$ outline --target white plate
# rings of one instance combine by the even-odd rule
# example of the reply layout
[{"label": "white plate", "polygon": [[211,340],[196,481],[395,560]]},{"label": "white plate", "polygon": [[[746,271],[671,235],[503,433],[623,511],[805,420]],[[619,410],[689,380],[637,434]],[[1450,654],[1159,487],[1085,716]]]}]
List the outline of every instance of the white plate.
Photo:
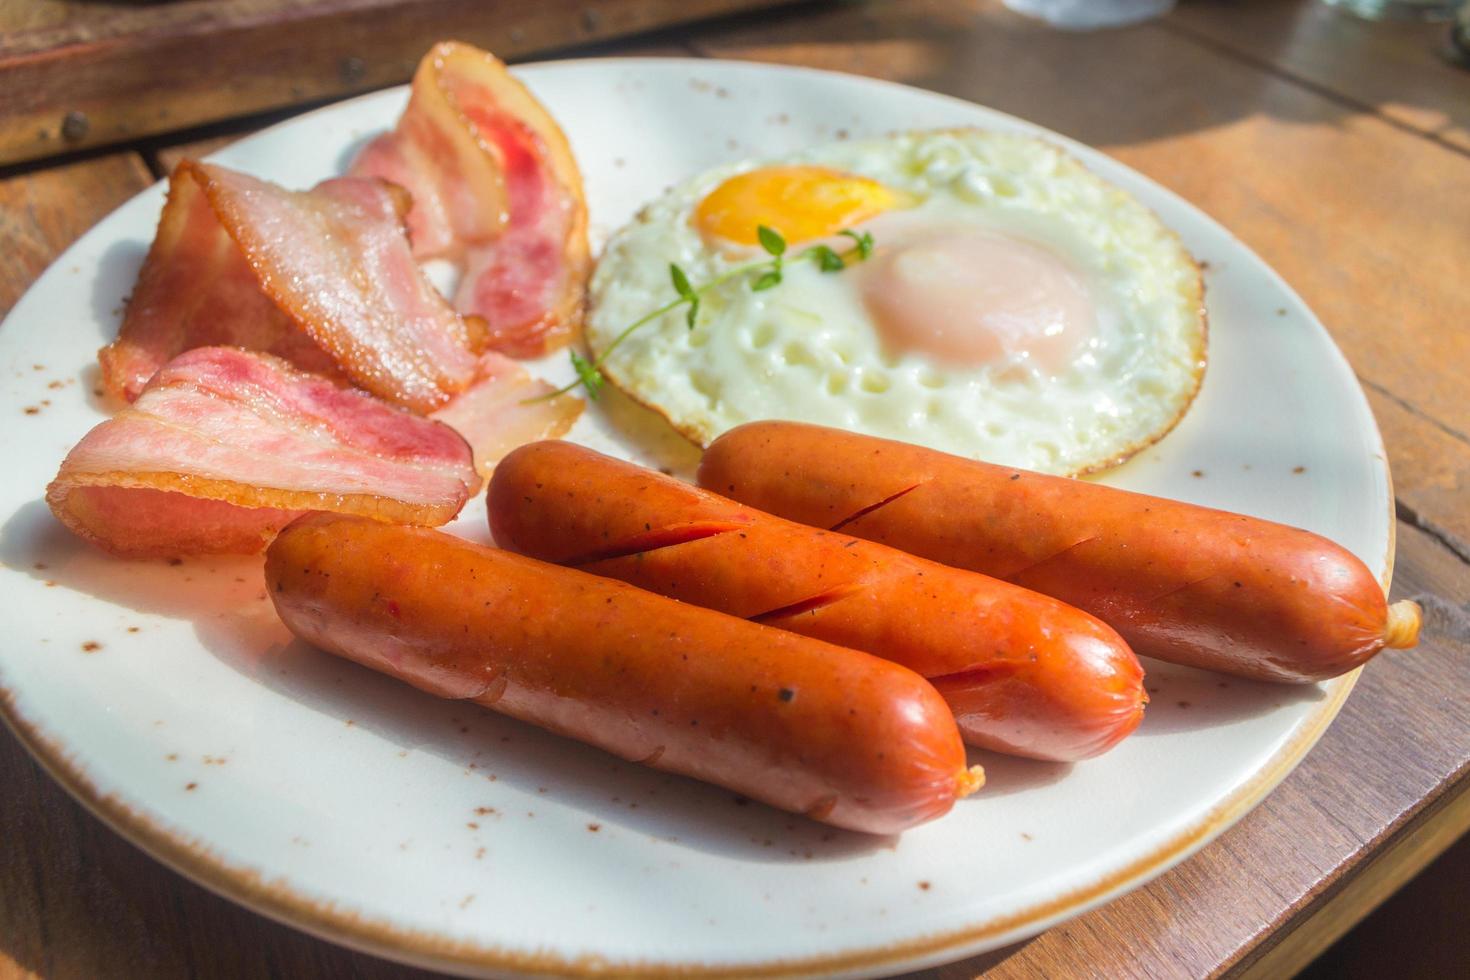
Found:
[{"label": "white plate", "polygon": [[[104,557],[60,529],[40,498],[64,453],[104,412],[92,393],[95,349],[112,337],[164,197],[160,184],[123,206],[63,255],[15,308],[0,332],[0,411],[6,415],[6,471],[0,478],[0,614],[8,625],[0,661],[0,706],[22,740],[80,800],[155,856],[230,898],[330,939],[408,961],[466,972],[884,973],[957,958],[1022,938],[1150,879],[1213,838],[1264,796],[1310,748],[1348,694],[1353,677],[1302,689],[1263,686],[1150,663],[1151,707],[1139,733],[1104,758],[1070,767],[984,757],[991,783],[945,818],[890,840],[832,831],[689,781],[662,776],[470,706],[438,701],[292,641],[264,599],[259,559],[127,564]],[[1164,442],[1102,481],[1285,521],[1335,538],[1387,577],[1392,548],[1391,493],[1379,435],[1351,372],[1317,320],[1273,272],[1217,224],[1176,197],[1101,154],[989,109],[896,85],[827,73],[726,62],[630,59],[534,65],[518,71],[567,129],[586,174],[595,236],[602,237],[668,184],[718,162],[797,149],[815,141],[908,128],[975,125],[1047,135],[1153,207],[1209,267],[1210,367],[1198,404]],[[318,110],[220,152],[219,162],[299,188],[338,172],[364,138],[394,123],[407,94],[396,89]],[[572,438],[678,467],[693,458],[676,440],[635,439],[592,410]],[[455,530],[485,541],[483,504],[476,500]]]}]

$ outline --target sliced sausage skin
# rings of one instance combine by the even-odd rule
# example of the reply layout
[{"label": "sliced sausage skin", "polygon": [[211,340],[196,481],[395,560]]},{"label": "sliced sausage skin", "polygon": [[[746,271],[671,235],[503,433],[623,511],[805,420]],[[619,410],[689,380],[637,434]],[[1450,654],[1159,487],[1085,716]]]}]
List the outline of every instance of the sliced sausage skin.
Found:
[{"label": "sliced sausage skin", "polygon": [[932,686],[914,672],[871,656],[672,601],[612,580],[546,564],[439,532],[316,513],[289,524],[267,551],[266,576],[270,596],[287,627],[307,641],[442,697],[468,700],[647,765],[709,781],[764,802],[847,829],[893,834],[941,815],[982,781],[966,766],[963,746],[950,711]]},{"label": "sliced sausage skin", "polygon": [[699,484],[782,516],[886,544],[949,565],[978,571],[1055,597],[1095,615],[1116,629],[1140,655],[1262,680],[1305,683],[1330,678],[1359,666],[1385,647],[1414,646],[1421,616],[1414,602],[1387,604],[1382,588],[1368,569],[1347,550],[1314,533],[1259,519],[1085,482],[967,460],[921,447],[799,423],[761,422],[734,428],[709,446],[699,470]]},{"label": "sliced sausage skin", "polygon": [[1138,727],[1146,700],[1138,661],[1117,633],[1096,618],[1050,598],[988,577],[938,564],[856,538],[789,522],[655,472],[570,443],[549,440],[520,447],[498,464],[488,495],[489,524],[498,543],[517,552],[618,579],[665,595],[887,658],[928,676],[952,707],[966,741],[983,748],[1052,761],[1075,761],[1102,753]]}]

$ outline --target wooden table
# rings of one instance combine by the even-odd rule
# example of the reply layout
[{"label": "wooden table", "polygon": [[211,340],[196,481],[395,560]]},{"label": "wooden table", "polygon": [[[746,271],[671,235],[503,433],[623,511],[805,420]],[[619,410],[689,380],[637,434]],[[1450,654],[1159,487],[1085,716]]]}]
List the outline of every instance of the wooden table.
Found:
[{"label": "wooden table", "polygon": [[[1420,648],[1383,655],[1366,670],[1341,715],[1309,757],[1262,805],[1196,857],[1122,899],[1009,949],[923,974],[927,977],[1106,975],[1290,975],[1470,827],[1470,616],[1470,400],[1465,390],[1470,344],[1470,73],[1447,66],[1433,52],[1444,31],[1422,25],[1370,25],[1331,14],[1310,0],[1187,2],[1163,21],[1097,34],[1061,34],[988,2],[902,2],[808,4],[767,15],[737,17],[602,48],[609,53],[668,53],[810,65],[893,79],[1004,109],[1095,145],[1180,193],[1223,222],[1285,276],[1325,321],[1359,375],[1388,445],[1398,497],[1396,596],[1421,596],[1432,614]],[[403,978],[416,972],[329,945],[235,907],[159,866],[87,814],[44,775],[7,734],[0,737],[0,975],[73,977],[338,975]],[[0,170],[0,311],[9,306],[62,248],[183,155],[206,151],[263,123],[257,116],[198,133],[115,146]]]}]

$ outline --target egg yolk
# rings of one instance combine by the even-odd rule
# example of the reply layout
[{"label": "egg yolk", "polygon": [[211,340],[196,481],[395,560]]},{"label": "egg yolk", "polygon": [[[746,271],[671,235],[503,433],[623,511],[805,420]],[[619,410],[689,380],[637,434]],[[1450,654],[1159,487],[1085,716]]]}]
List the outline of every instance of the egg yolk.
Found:
[{"label": "egg yolk", "polygon": [[956,366],[975,367],[1012,358],[1023,358],[1054,375],[1073,361],[1081,344],[1095,332],[1095,306],[1086,282],[1061,256],[1038,244],[979,228],[935,232],[885,248],[881,246],[862,274],[862,297],[877,325],[882,343],[891,354],[917,352]]},{"label": "egg yolk", "polygon": [[824,167],[792,165],[755,169],[727,179],[702,200],[693,215],[693,224],[703,235],[742,245],[758,244],[757,226],[766,225],[792,243],[826,237],[905,203],[902,196],[877,181]]}]

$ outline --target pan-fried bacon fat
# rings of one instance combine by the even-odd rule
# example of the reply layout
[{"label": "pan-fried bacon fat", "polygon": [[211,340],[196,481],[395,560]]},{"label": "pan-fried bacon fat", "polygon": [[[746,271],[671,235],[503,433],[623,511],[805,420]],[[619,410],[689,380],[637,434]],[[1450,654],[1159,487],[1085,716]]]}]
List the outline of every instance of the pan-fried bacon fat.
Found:
[{"label": "pan-fried bacon fat", "polygon": [[109,551],[126,557],[166,557],[204,553],[252,553],[262,550],[280,528],[304,511],[322,510],[361,515],[390,522],[434,526],[451,520],[480,485],[467,444],[449,427],[385,405],[370,396],[299,371],[271,355],[212,346],[183,353],[158,372],[130,407],[91,430],[69,454],[47,492],[48,505],[68,528]]},{"label": "pan-fried bacon fat", "polygon": [[472,445],[477,470],[488,478],[496,461],[520,445],[564,435],[576,421],[585,406],[583,399],[566,394],[548,397],[554,389],[552,385],[531,375],[515,362],[494,352],[487,352],[481,359],[476,380],[461,394],[431,417],[454,428]]},{"label": "pan-fried bacon fat", "polygon": [[586,233],[587,215],[580,175],[565,136],[545,109],[492,55],[467,45],[447,41],[435,46],[421,62],[414,78],[410,102],[396,129],[369,144],[354,162],[351,174],[380,177],[409,189],[415,203],[407,218],[416,257],[446,257],[460,262],[464,274],[454,302],[461,313],[483,317],[489,328],[488,346],[516,357],[538,356],[566,344],[580,331],[589,258]]},{"label": "pan-fried bacon fat", "polygon": [[157,370],[182,351],[199,346],[230,345],[273,353],[308,371],[343,374],[360,387],[392,403],[426,414],[444,405],[475,378],[478,350],[483,343],[427,281],[413,259],[401,222],[409,203],[401,190],[376,179],[348,177],[325,181],[309,192],[297,192],[215,165],[184,161],[172,174],[168,202],[117,339],[100,353],[104,379],[114,393],[132,400]]}]

